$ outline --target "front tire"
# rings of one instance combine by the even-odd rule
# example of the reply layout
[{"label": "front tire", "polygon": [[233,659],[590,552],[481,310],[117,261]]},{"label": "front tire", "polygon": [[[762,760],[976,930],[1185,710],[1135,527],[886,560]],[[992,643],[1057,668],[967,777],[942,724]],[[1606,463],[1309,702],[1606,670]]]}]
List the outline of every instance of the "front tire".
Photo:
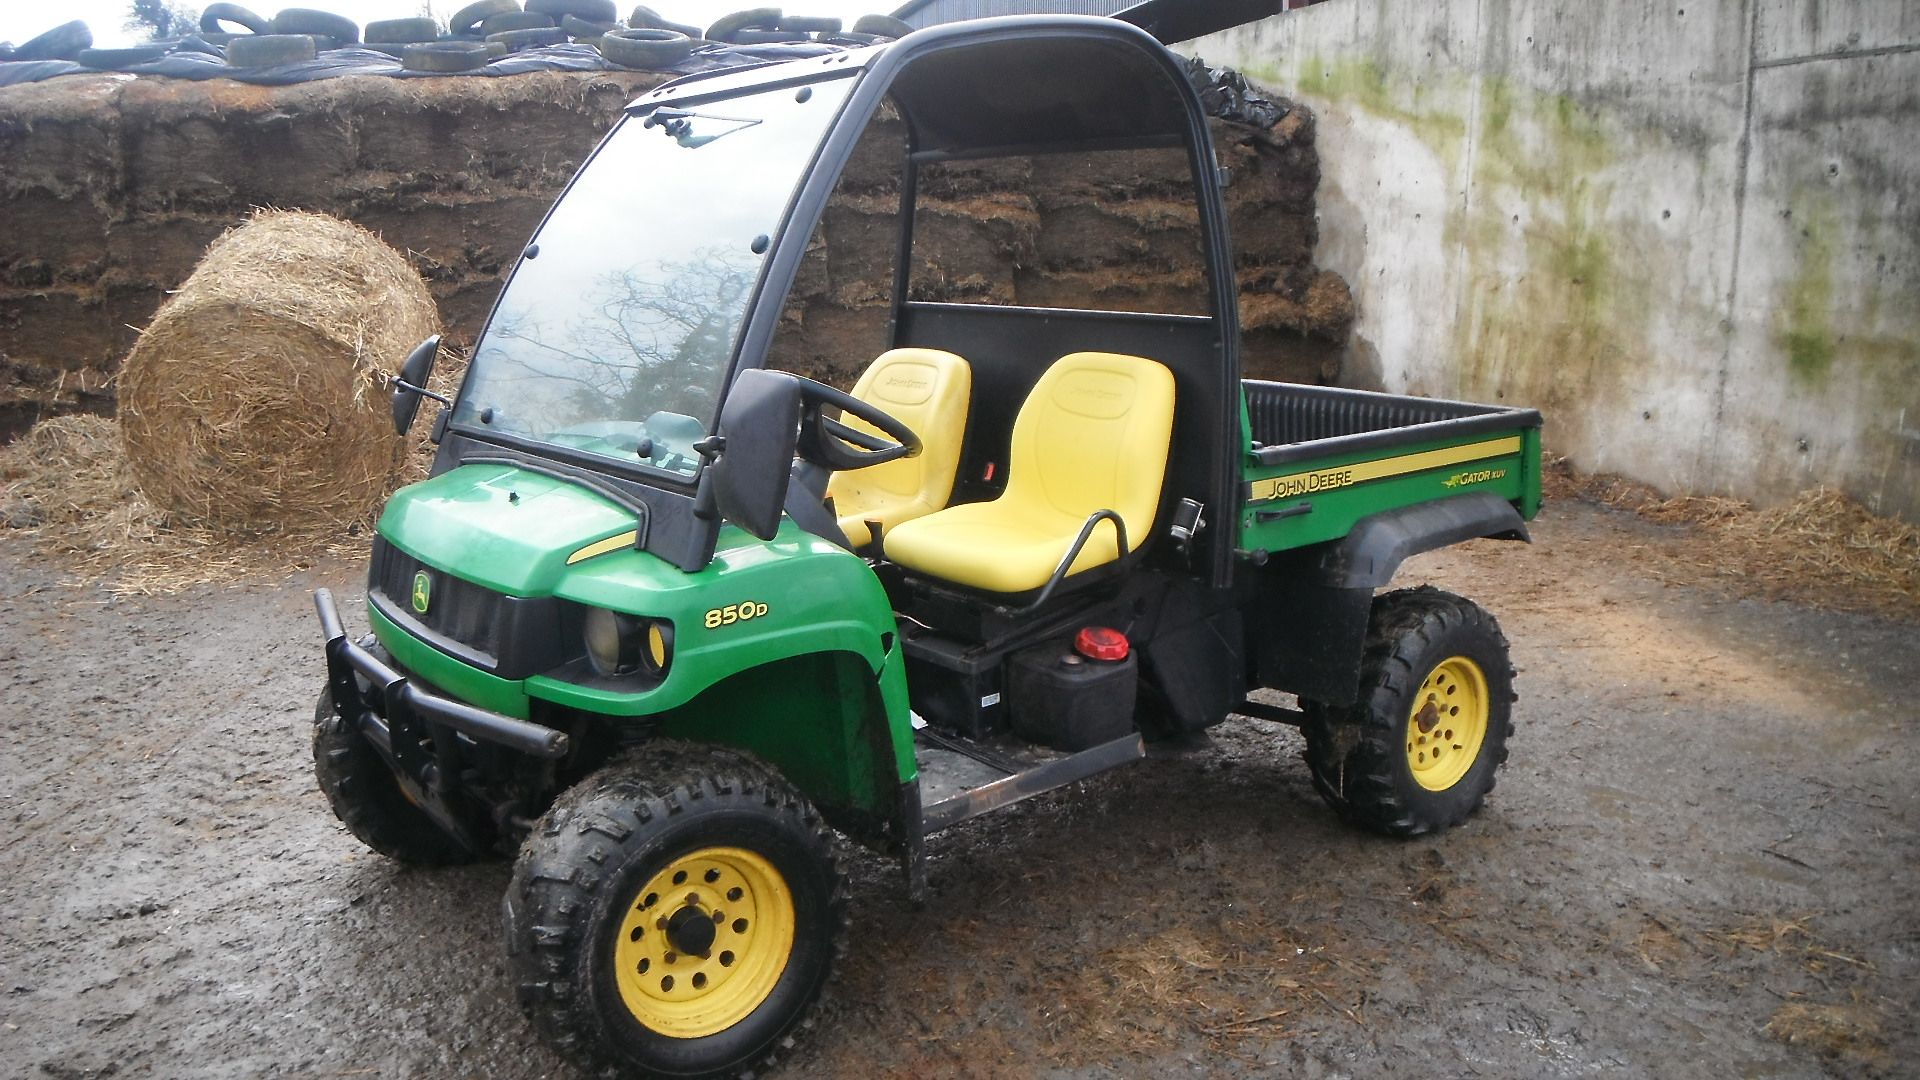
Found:
[{"label": "front tire", "polygon": [[1513,690],[1508,644],[1492,616],[1472,602],[1429,586],[1383,594],[1375,600],[1362,664],[1359,702],[1345,709],[1304,701],[1306,758],[1316,788],[1342,818],[1376,832],[1404,838],[1458,826],[1479,809],[1508,756]]},{"label": "front tire", "polygon": [[770,769],[731,752],[679,746],[653,749],[609,766],[561,796],[533,830],[522,851],[502,906],[512,970],[522,1008],[556,1047],[586,1065],[617,1064],[660,1077],[738,1076],[762,1067],[792,1044],[827,982],[844,933],[847,887],[825,827],[809,803]]}]

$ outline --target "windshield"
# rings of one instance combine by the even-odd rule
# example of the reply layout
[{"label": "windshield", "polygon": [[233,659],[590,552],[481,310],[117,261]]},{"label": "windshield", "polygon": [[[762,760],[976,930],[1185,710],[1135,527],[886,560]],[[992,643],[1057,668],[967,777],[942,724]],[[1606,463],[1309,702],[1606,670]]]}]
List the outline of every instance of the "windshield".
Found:
[{"label": "windshield", "polygon": [[452,423],[646,465],[691,477],[699,464],[692,447],[712,426],[736,338],[764,257],[800,176],[854,80],[840,79],[676,108],[661,106],[647,119],[625,119],[579,175],[532,240],[478,342]]}]

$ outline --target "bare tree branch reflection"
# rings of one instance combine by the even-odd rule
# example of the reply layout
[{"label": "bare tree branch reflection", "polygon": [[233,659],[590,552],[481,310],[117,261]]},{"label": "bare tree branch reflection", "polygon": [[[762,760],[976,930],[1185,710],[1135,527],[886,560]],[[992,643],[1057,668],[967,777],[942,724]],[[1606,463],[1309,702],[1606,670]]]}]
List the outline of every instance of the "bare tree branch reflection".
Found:
[{"label": "bare tree branch reflection", "polygon": [[587,297],[557,299],[550,312],[567,320],[555,326],[548,311],[534,305],[499,312],[487,336],[486,362],[495,387],[511,391],[495,408],[513,417],[513,430],[554,432],[607,421],[637,422],[658,411],[681,413],[709,424],[716,405],[716,394],[759,262],[757,258],[718,244],[698,250],[690,260],[610,271],[597,280]]}]

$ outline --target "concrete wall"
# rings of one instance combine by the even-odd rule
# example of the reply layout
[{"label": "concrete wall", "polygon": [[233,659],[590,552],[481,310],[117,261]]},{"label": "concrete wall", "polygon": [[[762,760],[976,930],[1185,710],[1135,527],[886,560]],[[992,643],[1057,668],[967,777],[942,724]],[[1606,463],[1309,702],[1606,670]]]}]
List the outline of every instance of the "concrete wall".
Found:
[{"label": "concrete wall", "polygon": [[1184,44],[1181,48],[1312,106],[1321,118],[1320,263],[1350,281],[1359,311],[1345,369],[1348,381],[1410,392],[1538,405],[1548,416],[1548,444],[1585,469],[1619,472],[1673,492],[1724,493],[1774,503],[1819,483],[1838,487],[1880,512],[1920,521],[1920,4],[1898,0],[1335,0]]}]

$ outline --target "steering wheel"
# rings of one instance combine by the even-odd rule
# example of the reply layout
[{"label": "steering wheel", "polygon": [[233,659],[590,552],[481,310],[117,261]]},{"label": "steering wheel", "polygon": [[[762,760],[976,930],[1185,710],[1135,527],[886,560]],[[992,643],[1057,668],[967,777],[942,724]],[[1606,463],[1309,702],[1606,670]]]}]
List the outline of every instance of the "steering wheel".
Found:
[{"label": "steering wheel", "polygon": [[[802,412],[797,452],[802,459],[837,472],[866,468],[905,457],[917,456],[923,448],[922,440],[902,422],[877,407],[823,383],[800,376],[790,375],[800,389]],[[824,413],[829,405],[880,430],[885,438],[850,426]]]}]

